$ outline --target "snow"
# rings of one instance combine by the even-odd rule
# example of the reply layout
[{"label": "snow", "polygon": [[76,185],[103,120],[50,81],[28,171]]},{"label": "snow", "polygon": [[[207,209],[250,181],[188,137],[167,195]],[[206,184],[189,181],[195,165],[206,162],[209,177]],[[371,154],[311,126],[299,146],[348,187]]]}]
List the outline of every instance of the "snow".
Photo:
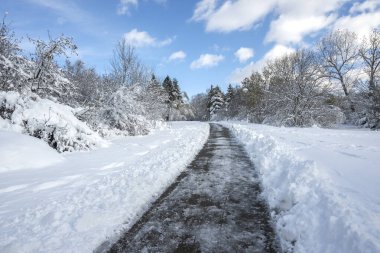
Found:
[{"label": "snow", "polygon": [[39,139],[18,133],[14,132],[4,131],[0,130],[0,173],[13,170],[28,169],[39,168],[48,166],[56,164],[62,161],[63,159],[57,152],[50,147],[43,141]]},{"label": "snow", "polygon": [[[86,152],[79,152],[55,154],[61,160],[53,165],[44,164],[32,170],[25,164],[16,170],[0,159],[0,167],[6,169],[1,171],[0,192],[0,252],[91,252],[106,240],[114,241],[121,230],[130,227],[149,206],[166,188],[192,160],[202,147],[208,136],[209,130],[208,124],[196,122],[177,122],[171,123],[168,128],[154,131],[148,136],[122,137],[113,139],[109,146]],[[2,139],[10,138],[16,143],[24,142],[30,147],[39,147],[41,154],[35,157],[26,156],[32,160],[39,160],[39,156],[50,157],[51,152],[44,148],[38,139],[33,140],[10,132],[1,132]],[[17,145],[1,142],[0,154]],[[38,161],[27,161],[37,166]],[[20,165],[25,158],[20,155]],[[22,151],[28,153],[33,151]]]},{"label": "snow", "polygon": [[57,103],[47,99],[43,99],[34,94],[28,96],[24,96],[17,92],[6,92],[0,91],[0,114],[2,110],[4,115],[0,115],[0,129],[12,130],[27,133],[33,136],[37,136],[54,146],[54,144],[59,152],[89,149],[96,146],[103,146],[107,144],[98,134],[89,128],[86,124],[75,117],[75,110],[69,106]]},{"label": "snow", "polygon": [[234,122],[224,122],[246,146],[247,150],[260,174],[264,190],[264,195],[268,201],[284,251],[325,253],[332,252],[380,252],[380,186],[379,182],[380,174],[380,132],[355,129],[286,128]]}]

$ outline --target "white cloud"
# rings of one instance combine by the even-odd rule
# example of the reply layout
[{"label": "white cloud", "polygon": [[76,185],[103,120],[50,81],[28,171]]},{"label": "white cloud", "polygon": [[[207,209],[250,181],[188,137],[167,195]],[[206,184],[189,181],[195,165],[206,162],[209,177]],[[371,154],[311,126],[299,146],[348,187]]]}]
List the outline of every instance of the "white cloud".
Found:
[{"label": "white cloud", "polygon": [[[128,14],[130,13],[130,9],[131,7],[135,7],[136,8],[138,6],[139,0],[119,0],[119,3],[117,9],[117,14],[120,15]],[[167,0],[151,0],[157,4],[164,5],[167,3]]]},{"label": "white cloud", "polygon": [[195,21],[206,21],[206,31],[229,32],[237,30],[246,30],[251,28],[254,23],[259,21],[273,9],[276,0],[268,0],[264,1],[260,0],[248,0],[226,1],[216,9],[216,0],[202,0],[197,4],[191,19]]},{"label": "white cloud", "polygon": [[241,82],[244,78],[248,77],[255,71],[261,71],[267,61],[272,60],[283,55],[296,51],[293,48],[278,44],[274,46],[271,50],[266,53],[263,58],[255,62],[250,62],[249,64],[242,68],[238,68],[233,71],[230,75],[229,78],[229,82],[234,83],[236,84]]},{"label": "white cloud", "polygon": [[138,0],[120,0],[117,10],[117,14],[122,15],[129,13],[129,10],[131,6],[137,7],[138,3]]},{"label": "white cloud", "polygon": [[194,11],[193,15],[194,16],[190,19],[196,21],[200,21],[208,19],[213,13],[215,9],[216,5],[216,0],[203,0],[199,2],[198,2]]},{"label": "white cloud", "polygon": [[223,0],[221,4],[214,0],[200,0],[196,6],[191,20],[196,21],[204,21],[206,24],[206,31],[211,32],[229,32],[250,29],[268,15],[273,14],[274,18],[271,22],[270,29],[266,37],[265,41],[279,44],[298,43],[302,41],[304,37],[329,26],[335,20],[339,8],[348,0],[322,0],[316,1],[294,0],[268,0],[264,1],[260,0]]},{"label": "white cloud", "polygon": [[129,32],[124,34],[123,38],[126,42],[127,43],[133,46],[138,47],[145,47],[152,46],[159,47],[168,45],[172,43],[173,39],[171,38],[166,39],[161,41],[159,41],[155,38],[151,36],[148,32],[144,31],[140,31],[136,29],[134,29]]},{"label": "white cloud", "polygon": [[171,61],[182,60],[186,58],[186,53],[183,51],[178,51],[176,52],[175,52],[170,55],[168,60]]},{"label": "white cloud", "polygon": [[239,49],[234,53],[235,57],[237,57],[242,64],[254,56],[254,52],[253,49],[244,47],[242,47]]},{"label": "white cloud", "polygon": [[373,12],[379,7],[380,3],[380,1],[376,0],[367,0],[367,1],[359,3],[359,2],[354,3],[349,12],[352,14],[365,12],[366,11]]},{"label": "white cloud", "polygon": [[278,0],[277,7],[278,16],[276,20],[271,21],[269,32],[267,34],[265,40],[267,42],[275,42],[280,44],[301,43],[304,37],[327,27],[333,23],[338,15],[337,12],[342,5],[347,0],[324,0],[314,1],[292,0]]},{"label": "white cloud", "polygon": [[299,17],[295,17],[283,15],[276,20],[271,22],[270,29],[266,36],[265,41],[268,42],[275,42],[283,44],[290,43],[300,43],[306,35],[311,33],[316,32],[326,27],[330,24],[335,20],[335,15],[325,16],[317,16]]},{"label": "white cloud", "polygon": [[192,62],[190,66],[192,70],[193,69],[206,68],[217,66],[219,63],[220,62],[224,60],[224,56],[222,55],[204,54],[202,54],[198,59]]},{"label": "white cloud", "polygon": [[367,36],[373,29],[378,29],[380,26],[380,1],[367,1],[360,4],[354,4],[350,11],[351,15],[345,16],[339,18],[334,25],[333,29],[337,30],[338,29],[347,29],[354,32],[358,34],[359,38],[363,36]]}]

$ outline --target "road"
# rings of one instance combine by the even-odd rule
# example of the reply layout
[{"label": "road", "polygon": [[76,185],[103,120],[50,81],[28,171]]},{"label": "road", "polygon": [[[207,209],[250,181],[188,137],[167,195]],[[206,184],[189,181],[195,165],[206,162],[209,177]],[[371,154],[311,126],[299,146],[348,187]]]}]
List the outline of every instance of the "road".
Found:
[{"label": "road", "polygon": [[210,124],[210,136],[204,147],[189,166],[152,206],[131,229],[124,234],[111,248],[109,252],[231,252],[281,252],[278,241],[271,223],[267,204],[261,196],[261,185],[253,165],[243,147],[226,127],[216,124]]}]

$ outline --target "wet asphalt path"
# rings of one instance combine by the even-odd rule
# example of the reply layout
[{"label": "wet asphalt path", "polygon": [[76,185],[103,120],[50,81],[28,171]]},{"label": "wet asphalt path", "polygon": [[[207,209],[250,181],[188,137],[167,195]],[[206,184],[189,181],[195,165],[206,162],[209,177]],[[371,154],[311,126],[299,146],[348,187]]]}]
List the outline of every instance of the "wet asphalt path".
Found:
[{"label": "wet asphalt path", "polygon": [[216,124],[210,124],[210,136],[207,142],[196,158],[188,167],[131,229],[124,234],[112,247],[109,252],[219,252],[280,252],[274,231],[271,224],[267,205],[260,196],[261,188],[257,175],[251,162],[243,147],[232,135],[228,129]]}]

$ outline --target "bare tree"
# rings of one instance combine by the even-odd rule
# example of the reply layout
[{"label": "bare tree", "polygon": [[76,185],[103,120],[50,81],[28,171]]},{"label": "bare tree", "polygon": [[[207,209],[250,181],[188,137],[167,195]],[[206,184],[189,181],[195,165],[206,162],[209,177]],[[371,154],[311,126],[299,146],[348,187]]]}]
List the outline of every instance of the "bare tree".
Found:
[{"label": "bare tree", "polygon": [[303,126],[318,123],[322,125],[327,125],[335,122],[329,118],[327,107],[323,103],[325,97],[327,92],[320,77],[316,56],[313,51],[303,50],[299,50],[294,53],[279,58],[267,63],[264,72],[265,79],[268,80],[268,85],[264,91],[264,98],[263,105],[265,106],[266,122],[274,124],[281,124],[293,126]]},{"label": "bare tree", "polygon": [[363,61],[364,65],[364,70],[368,77],[368,103],[369,101],[368,115],[370,127],[375,128],[380,128],[380,88],[378,84],[379,77],[380,71],[380,32],[377,30],[373,30],[369,36],[363,40],[359,53]]},{"label": "bare tree", "polygon": [[360,48],[359,53],[364,63],[364,69],[368,77],[368,86],[370,94],[374,92],[375,88],[376,76],[379,72],[380,68],[380,32],[376,30],[373,30],[369,37],[364,39]]},{"label": "bare tree", "polygon": [[127,44],[124,39],[119,41],[115,48],[113,53],[113,57],[111,61],[112,75],[120,85],[125,86],[131,86],[137,84],[142,85],[146,85],[148,82],[149,72],[143,64],[139,60],[135,52],[135,48]]},{"label": "bare tree", "polygon": [[343,89],[344,94],[348,101],[351,111],[356,111],[350,97],[350,89],[353,84],[352,75],[357,63],[358,55],[358,46],[355,33],[345,30],[343,31],[339,30],[330,33],[320,41],[317,47],[320,55],[323,73],[323,76],[327,77],[331,81],[338,81]]}]

